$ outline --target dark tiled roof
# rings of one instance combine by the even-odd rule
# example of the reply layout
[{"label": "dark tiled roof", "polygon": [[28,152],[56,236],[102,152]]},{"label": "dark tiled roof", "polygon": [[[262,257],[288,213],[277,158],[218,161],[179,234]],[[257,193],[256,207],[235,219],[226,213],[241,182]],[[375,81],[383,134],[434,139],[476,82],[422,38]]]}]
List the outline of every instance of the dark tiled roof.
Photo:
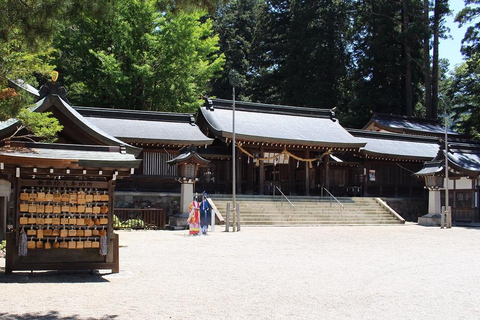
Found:
[{"label": "dark tiled roof", "polygon": [[364,130],[349,129],[348,131],[359,140],[366,143],[365,147],[361,149],[364,154],[375,157],[395,158],[399,158],[419,160],[430,160],[436,157],[439,150],[439,139],[431,137],[423,137],[400,134],[380,132],[375,132]]},{"label": "dark tiled roof", "polygon": [[[339,124],[338,120],[332,119],[334,114],[331,110],[282,106],[240,102],[236,102],[235,109],[235,131],[236,139],[248,141],[315,146],[347,148],[361,148],[364,144],[350,134]],[[232,101],[216,99],[212,99],[213,103],[213,109],[201,107],[198,123],[203,130],[207,130],[219,138],[232,138],[233,133],[232,126]]]},{"label": "dark tiled roof", "polygon": [[[474,178],[480,177],[480,144],[472,142],[473,143],[460,143],[454,142],[449,144],[448,160],[449,166],[449,171],[452,175],[459,176],[468,176]],[[445,149],[442,144],[442,150],[440,150],[434,160],[424,164],[424,168],[415,174],[421,176],[438,174],[443,175],[445,160]]]},{"label": "dark tiled roof", "polygon": [[74,108],[85,117],[89,122],[121,140],[131,143],[155,143],[175,145],[207,145],[212,143],[212,139],[205,136],[194,122],[194,118],[192,114],[167,113],[129,110],[93,108],[79,107]]},{"label": "dark tiled roof", "polygon": [[[473,175],[478,176],[480,173],[480,144],[449,144],[449,151],[448,155],[449,165],[461,172],[463,172],[469,175]],[[444,156],[444,149],[443,154]]]},{"label": "dark tiled roof", "polygon": [[[439,121],[435,120],[426,119],[410,117],[399,115],[392,115],[375,113],[369,122],[363,129],[366,129],[374,127],[380,129],[393,132],[415,134],[431,136],[440,136],[445,134],[445,128],[441,125]],[[447,132],[451,135],[461,136],[456,132],[450,130]]]},{"label": "dark tiled roof", "polygon": [[189,151],[189,152],[179,154],[178,156],[166,162],[170,165],[177,165],[177,164],[182,162],[193,161],[197,163],[206,164],[207,164],[211,161],[205,159],[202,157],[196,152]]},{"label": "dark tiled roof", "polygon": [[415,175],[420,176],[428,176],[435,175],[444,171],[444,161],[433,161],[429,162],[425,162],[424,166],[421,170],[416,173],[415,174]]}]

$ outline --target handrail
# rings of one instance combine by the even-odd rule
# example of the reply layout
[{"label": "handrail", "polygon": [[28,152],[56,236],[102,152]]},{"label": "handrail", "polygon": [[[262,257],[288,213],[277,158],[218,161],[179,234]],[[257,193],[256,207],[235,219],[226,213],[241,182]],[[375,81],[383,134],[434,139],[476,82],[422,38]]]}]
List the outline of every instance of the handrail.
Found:
[{"label": "handrail", "polygon": [[328,190],[329,189],[323,188],[330,196],[330,207],[332,202],[331,201],[332,198],[340,205],[342,209],[344,209],[344,205]]},{"label": "handrail", "polygon": [[292,207],[293,208],[295,208],[294,204],[293,204],[281,190],[278,186],[275,185],[275,187],[283,196],[289,203]]}]

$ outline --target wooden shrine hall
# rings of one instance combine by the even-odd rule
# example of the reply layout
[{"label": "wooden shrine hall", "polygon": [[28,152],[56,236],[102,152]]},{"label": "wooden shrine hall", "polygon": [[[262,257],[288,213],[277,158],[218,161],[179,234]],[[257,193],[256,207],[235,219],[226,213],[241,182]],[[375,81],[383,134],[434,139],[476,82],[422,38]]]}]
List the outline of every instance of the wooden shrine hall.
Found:
[{"label": "wooden shrine hall", "polygon": [[[324,188],[330,188],[331,177],[336,175],[338,170],[349,171],[358,161],[353,157],[365,144],[354,137],[340,125],[331,110],[294,107],[242,102],[237,102],[235,113],[236,125],[235,130],[237,155],[238,159],[237,174],[238,179],[237,192],[252,194],[271,194],[275,192],[274,188],[278,187],[286,194],[305,195],[320,194]],[[225,148],[223,154],[231,154],[232,132],[232,100],[211,99],[212,104],[208,104],[199,110],[197,123],[204,134],[216,140],[214,145]],[[217,169],[221,161],[208,153],[208,147],[203,157],[212,161],[208,169],[216,175],[222,175]],[[232,188],[227,185],[217,185],[217,189],[208,192],[230,193]],[[349,158],[343,162],[335,161],[336,157]]]}]

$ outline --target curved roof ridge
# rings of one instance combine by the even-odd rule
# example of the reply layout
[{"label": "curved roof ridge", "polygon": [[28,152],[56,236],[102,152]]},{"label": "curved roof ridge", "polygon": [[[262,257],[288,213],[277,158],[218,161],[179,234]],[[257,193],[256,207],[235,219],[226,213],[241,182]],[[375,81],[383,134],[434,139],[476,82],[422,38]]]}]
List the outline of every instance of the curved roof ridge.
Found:
[{"label": "curved roof ridge", "polygon": [[[31,112],[44,112],[53,105],[63,114],[70,118],[76,119],[75,123],[85,132],[106,145],[116,145],[125,147],[128,153],[138,156],[142,149],[130,145],[112,136],[94,125],[79,113],[59,96],[55,94],[51,94],[40,100],[31,108]],[[18,122],[17,119],[12,118],[4,122],[5,126],[0,126],[0,135],[5,135],[12,133],[16,130],[15,126]]]},{"label": "curved roof ridge", "polygon": [[[285,114],[303,116],[310,116],[328,118],[334,119],[335,115],[333,109],[326,109],[306,107],[293,106],[283,105],[277,105],[262,103],[239,101],[235,101],[235,106],[236,110],[243,111],[266,113]],[[215,108],[221,108],[230,109],[232,108],[233,100],[222,99],[212,98],[213,106]]]},{"label": "curved roof ridge", "polygon": [[190,123],[194,122],[194,117],[193,113],[175,113],[155,111],[138,110],[124,109],[102,108],[94,107],[72,106],[72,107],[83,116],[90,117],[115,118],[126,119],[131,119],[153,121],[157,121],[186,122]]},{"label": "curved roof ridge", "polygon": [[388,132],[382,131],[384,132],[373,131],[361,129],[357,129],[347,128],[346,130],[354,136],[359,137],[368,137],[382,139],[397,140],[406,141],[429,142],[439,142],[441,138],[434,136],[412,135],[408,135],[396,132]]},{"label": "curved roof ridge", "polygon": [[[51,94],[45,98],[50,100],[52,105],[54,105],[64,114],[67,112],[79,121],[76,123],[81,129],[90,134],[97,139],[107,145],[115,145],[124,146],[128,152],[136,155],[137,157],[140,153],[141,149],[130,145],[114,137],[96,126],[90,122],[59,96],[55,94]],[[41,111],[45,111],[49,107],[46,100],[37,110]],[[59,108],[58,101],[63,108]]]}]

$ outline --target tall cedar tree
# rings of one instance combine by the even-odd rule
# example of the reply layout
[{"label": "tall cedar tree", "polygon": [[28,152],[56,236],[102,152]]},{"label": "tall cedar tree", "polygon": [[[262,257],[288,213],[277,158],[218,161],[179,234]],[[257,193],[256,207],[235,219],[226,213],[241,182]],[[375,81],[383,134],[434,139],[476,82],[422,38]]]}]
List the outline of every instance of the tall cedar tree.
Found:
[{"label": "tall cedar tree", "polygon": [[210,95],[221,98],[226,98],[230,99],[232,96],[232,87],[230,82],[229,75],[234,70],[245,79],[244,85],[236,89],[237,96],[242,100],[249,100],[252,98],[248,95],[252,93],[252,83],[255,78],[259,76],[259,71],[255,67],[255,58],[252,54],[252,47],[261,22],[259,16],[263,1],[259,0],[240,0],[238,1],[232,1],[226,5],[219,8],[214,18],[214,30],[219,35],[220,41],[219,43],[221,52],[223,52],[227,58],[223,70],[219,79],[214,80]]}]

